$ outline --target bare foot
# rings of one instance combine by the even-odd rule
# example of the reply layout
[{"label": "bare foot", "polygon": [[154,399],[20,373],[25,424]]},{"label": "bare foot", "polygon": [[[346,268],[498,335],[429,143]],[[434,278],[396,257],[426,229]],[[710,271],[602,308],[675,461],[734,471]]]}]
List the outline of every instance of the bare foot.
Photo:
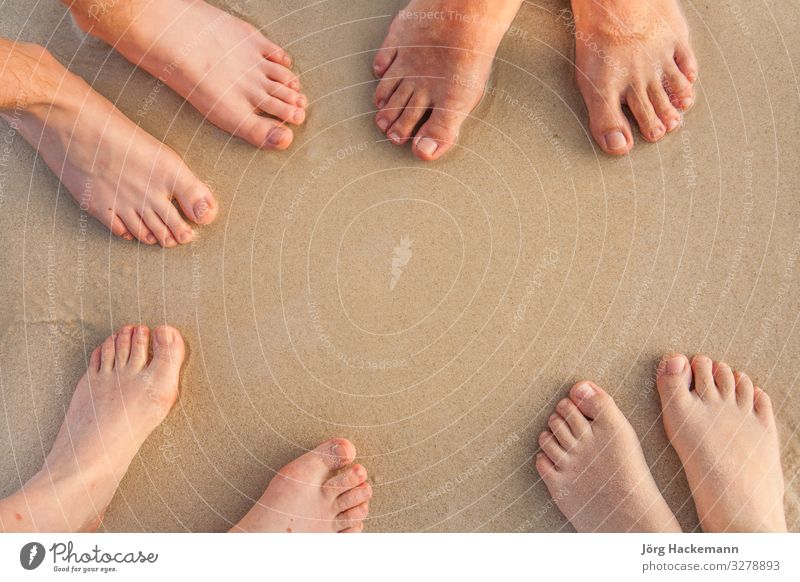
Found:
[{"label": "bare foot", "polygon": [[624,155],[634,146],[631,128],[621,106],[626,103],[637,120],[641,134],[647,141],[656,142],[681,125],[681,112],[690,108],[694,101],[693,84],[697,77],[698,65],[690,44],[688,25],[677,0],[572,0],[576,41],[576,81],[589,110],[591,133],[604,152],[614,155]]},{"label": "bare foot", "polygon": [[148,356],[149,328],[127,326],[109,338],[92,353],[88,370],[78,384],[58,435],[42,469],[18,492],[0,502],[0,524],[5,531],[76,532],[96,529],[121,480],[139,449],[153,429],[162,422],[178,397],[179,372],[184,356],[184,343],[178,330],[164,326],[156,328],[153,333],[152,358]]},{"label": "bare foot", "polygon": [[186,217],[197,224],[207,224],[214,220],[217,211],[215,201],[208,187],[197,179],[176,153],[138,127],[81,79],[65,70],[45,49],[34,45],[23,45],[16,49],[17,73],[30,75],[26,91],[42,96],[22,109],[1,114],[39,153],[48,166],[60,179],[82,209],[98,219],[116,235],[128,240],[136,238],[145,243],[170,247],[191,242],[195,236],[193,230],[172,202],[173,198],[178,201]]},{"label": "bare foot", "polygon": [[288,532],[323,533],[328,532],[357,533],[363,530],[363,521],[368,513],[368,502],[372,495],[372,489],[366,481],[368,472],[362,465],[354,465],[341,471],[353,462],[356,452],[353,444],[344,439],[331,439],[282,468],[272,480],[258,502],[231,531],[236,532]]},{"label": "bare foot", "polygon": [[69,3],[77,24],[84,30],[110,44],[130,61],[160,79],[187,100],[213,124],[259,148],[286,149],[293,141],[293,133],[284,123],[302,124],[306,116],[307,98],[299,92],[299,80],[289,69],[292,61],[285,51],[264,37],[255,27],[201,0],[127,0],[123,2],[109,2],[106,10],[96,10],[96,1],[74,0]]},{"label": "bare foot", "polygon": [[[375,103],[380,110],[376,117],[377,126],[396,144],[404,145],[414,134],[413,151],[420,159],[428,161],[441,158],[456,142],[461,126],[483,96],[497,49],[521,5],[521,0],[412,0],[394,20],[387,37],[374,62],[374,71],[381,80],[375,93]],[[430,118],[415,132],[429,111]]]},{"label": "bare foot", "polygon": [[550,430],[541,434],[539,440],[541,449],[536,458],[536,466],[557,506],[579,532],[681,532],[680,526],[657,488],[645,459],[636,433],[610,396],[594,384],[585,382],[574,385],[570,392],[570,398],[561,400],[548,423]]},{"label": "bare foot", "polygon": [[732,371],[727,364],[699,355],[690,363],[683,354],[670,354],[663,359],[658,371],[657,384],[661,399],[666,432],[684,467],[703,530],[709,532],[786,532],[783,503],[784,487],[777,432],[770,399],[764,391],[754,385],[746,374]]}]

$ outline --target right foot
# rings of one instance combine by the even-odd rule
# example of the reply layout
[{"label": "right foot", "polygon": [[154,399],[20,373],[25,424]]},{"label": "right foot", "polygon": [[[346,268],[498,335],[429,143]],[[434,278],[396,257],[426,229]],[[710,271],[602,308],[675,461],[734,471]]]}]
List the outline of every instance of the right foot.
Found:
[{"label": "right foot", "polygon": [[88,370],[78,384],[58,435],[42,469],[19,491],[0,503],[0,523],[6,531],[74,532],[95,530],[129,465],[148,436],[164,419],[177,400],[180,368],[184,357],[184,343],[178,331],[164,325],[153,331],[152,358],[148,364],[150,333],[147,327],[126,326],[109,338],[92,353]]},{"label": "right foot", "polygon": [[783,503],[784,491],[778,436],[770,399],[746,374],[732,371],[727,364],[713,361],[704,355],[696,356],[691,363],[681,353],[664,357],[659,366],[657,384],[662,403],[663,419],[667,435],[683,464],[703,530],[707,532],[786,532],[786,526]]},{"label": "right foot", "polygon": [[232,528],[231,532],[323,533],[327,532],[356,533],[363,530],[363,521],[368,513],[368,502],[372,495],[372,488],[367,482],[367,471],[362,465],[355,465],[345,468],[353,462],[356,452],[353,444],[344,439],[331,439],[287,465],[274,477],[258,502],[238,524]]},{"label": "right foot", "polygon": [[559,509],[579,532],[681,532],[680,527],[657,487],[646,462],[637,436],[633,428],[608,394],[592,383],[583,382],[574,386],[570,392],[570,398],[561,400],[548,423],[550,430],[541,434],[538,441],[541,449],[536,458],[536,467]]},{"label": "right foot", "polygon": [[2,114],[38,152],[47,165],[58,177],[82,209],[92,215],[120,238],[171,247],[194,240],[194,231],[173,204],[173,198],[178,201],[185,216],[197,224],[209,224],[216,216],[216,204],[208,187],[197,179],[176,153],[137,126],[81,79],[67,71],[43,48],[32,45],[21,45],[17,52],[22,70],[31,72],[27,90],[38,99],[20,111]]},{"label": "right foot", "polygon": [[79,0],[71,3],[72,12],[79,27],[111,45],[130,61],[161,80],[187,100],[211,123],[259,148],[286,149],[293,141],[293,133],[285,124],[302,124],[306,116],[307,99],[299,90],[299,79],[290,71],[291,59],[285,51],[267,39],[253,26],[201,0],[127,0],[123,3],[108,2],[106,10],[96,10],[96,3]]}]

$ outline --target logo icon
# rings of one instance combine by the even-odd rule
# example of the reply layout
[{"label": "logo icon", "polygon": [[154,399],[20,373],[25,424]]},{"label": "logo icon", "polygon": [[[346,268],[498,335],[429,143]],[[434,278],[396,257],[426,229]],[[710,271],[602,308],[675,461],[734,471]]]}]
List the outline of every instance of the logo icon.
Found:
[{"label": "logo icon", "polygon": [[403,269],[407,266],[413,255],[411,248],[413,242],[408,236],[404,236],[398,246],[394,247],[394,255],[390,262],[391,264],[391,278],[389,287],[392,292],[397,285],[403,273]]},{"label": "logo icon", "polygon": [[39,567],[44,560],[46,552],[44,546],[37,542],[30,542],[23,546],[20,552],[20,562],[23,568],[27,570],[33,570]]}]

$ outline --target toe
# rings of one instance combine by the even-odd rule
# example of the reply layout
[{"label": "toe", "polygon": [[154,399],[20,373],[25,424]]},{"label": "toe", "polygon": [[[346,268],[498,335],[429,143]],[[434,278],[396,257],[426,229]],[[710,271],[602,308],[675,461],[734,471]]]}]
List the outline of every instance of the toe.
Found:
[{"label": "toe", "polygon": [[323,486],[324,493],[331,498],[336,498],[344,493],[357,487],[366,482],[368,475],[367,471],[361,464],[356,464],[344,471],[326,481]]},{"label": "toe", "polygon": [[299,80],[293,72],[284,66],[268,61],[262,69],[267,78],[271,80],[296,90],[300,85]]},{"label": "toe", "polygon": [[136,371],[140,371],[145,367],[148,358],[149,338],[149,329],[145,326],[136,326],[132,334],[131,350],[128,362],[128,366],[132,368]]},{"label": "toe", "polygon": [[127,365],[130,353],[133,327],[131,326],[126,326],[121,328],[116,335],[116,341],[115,350],[116,352],[115,365],[119,368],[123,367]]},{"label": "toe", "polygon": [[666,128],[657,115],[654,108],[647,90],[645,87],[630,88],[626,95],[626,101],[630,109],[637,121],[641,135],[648,141],[653,142],[659,141],[666,134]]},{"label": "toe", "polygon": [[570,398],[584,416],[591,420],[595,420],[604,415],[610,414],[617,410],[612,398],[607,393],[594,383],[588,382],[581,382],[574,385],[570,391]]},{"label": "toe", "polygon": [[685,111],[691,108],[694,103],[694,93],[692,84],[676,66],[670,66],[664,73],[664,87],[674,107],[681,111]]},{"label": "toe", "polygon": [[340,531],[339,533],[360,533],[363,531],[364,527],[363,522],[358,522],[357,524],[352,527],[350,527]]},{"label": "toe", "polygon": [[535,464],[537,471],[542,478],[547,479],[557,472],[556,466],[548,456],[544,452],[539,452],[536,456]]},{"label": "toe", "polygon": [[469,110],[461,109],[459,104],[446,103],[441,107],[436,107],[428,120],[420,129],[414,141],[413,150],[416,156],[423,161],[434,161],[445,155],[456,144],[461,127],[469,114]]},{"label": "toe", "polygon": [[734,374],[735,389],[736,399],[739,406],[745,409],[751,409],[754,404],[754,386],[752,381],[747,374],[736,371]]},{"label": "toe", "polygon": [[270,61],[288,68],[292,66],[293,60],[289,54],[281,47],[265,38],[264,37],[262,45],[262,50],[261,54]]},{"label": "toe", "polygon": [[253,115],[251,120],[246,124],[238,135],[256,147],[264,149],[285,150],[291,145],[294,136],[292,131],[277,120],[263,117],[257,115]]},{"label": "toe", "polygon": [[414,88],[413,84],[409,82],[403,82],[394,93],[389,100],[376,116],[376,124],[382,132],[386,133],[389,128],[393,125],[404,111],[410,100],[413,94]]},{"label": "toe", "polygon": [[396,77],[386,76],[378,84],[375,93],[374,101],[378,109],[383,109],[389,101],[401,83],[402,79],[401,77]]},{"label": "toe", "polygon": [[366,502],[372,497],[373,492],[370,484],[365,482],[356,487],[345,492],[338,496],[336,500],[337,511],[342,512]]},{"label": "toe", "polygon": [[575,404],[570,399],[564,398],[558,404],[556,409],[561,416],[565,419],[569,426],[572,433],[577,439],[591,431],[591,425],[585,416],[580,412]]},{"label": "toe", "polygon": [[378,50],[373,62],[373,71],[377,77],[382,77],[386,72],[394,61],[397,54],[397,48],[393,46],[385,46]]},{"label": "toe", "polygon": [[275,97],[269,95],[265,95],[260,102],[255,104],[258,109],[269,115],[271,115],[287,123],[299,125],[305,121],[306,113],[303,109],[287,103]]},{"label": "toe", "polygon": [[124,222],[117,214],[110,214],[110,222],[106,225],[114,235],[129,241],[134,239],[133,235],[129,231]]},{"label": "toe", "polygon": [[754,387],[754,409],[759,418],[770,423],[774,421],[773,407],[771,399],[767,393],[759,387]]},{"label": "toe", "polygon": [[674,58],[676,64],[687,80],[693,83],[697,80],[699,68],[698,62],[692,49],[688,46],[679,46],[676,50]]},{"label": "toe", "polygon": [[590,90],[582,90],[589,114],[590,131],[596,142],[605,153],[612,155],[625,155],[633,148],[633,139],[630,125],[622,110],[620,95],[614,93],[600,94]]},{"label": "toe", "polygon": [[575,445],[576,440],[567,422],[558,414],[552,414],[548,420],[548,427],[563,448],[568,451]]},{"label": "toe", "polygon": [[396,121],[388,130],[387,135],[392,142],[398,145],[404,145],[413,133],[422,118],[428,110],[429,102],[427,98],[421,94],[415,94],[411,98]]},{"label": "toe", "polygon": [[96,347],[90,356],[88,371],[93,372],[99,372],[101,368],[101,347]]},{"label": "toe", "polygon": [[663,409],[688,402],[691,397],[692,374],[688,359],[683,354],[673,353],[663,356],[658,366],[656,382]]},{"label": "toe", "polygon": [[661,84],[655,83],[648,88],[648,95],[656,114],[665,128],[667,132],[672,132],[680,126],[682,120],[681,115],[672,104],[664,88]]},{"label": "toe", "polygon": [[287,86],[268,79],[266,81],[265,87],[267,94],[288,104],[303,109],[307,108],[308,100],[306,96],[299,92]]},{"label": "toe", "polygon": [[174,238],[170,229],[153,209],[148,207],[142,213],[142,218],[144,222],[149,229],[155,236],[158,242],[162,247],[169,248],[177,246],[177,240]]},{"label": "toe", "polygon": [[162,325],[155,328],[153,335],[153,356],[150,367],[155,373],[166,368],[175,370],[179,370],[185,356],[185,347],[183,339],[179,331],[171,326]]},{"label": "toe", "polygon": [[726,398],[734,396],[735,386],[735,381],[733,371],[727,363],[723,362],[714,362],[712,365],[712,371],[714,379],[714,382],[721,395]]},{"label": "toe", "polygon": [[369,512],[369,506],[368,501],[339,514],[336,518],[335,522],[336,530],[339,531],[355,527],[367,517]]},{"label": "toe", "polygon": [[174,196],[178,202],[185,216],[196,224],[203,225],[210,224],[216,218],[218,208],[214,197],[209,187],[198,179],[187,169],[179,178],[176,183],[176,189]]},{"label": "toe", "polygon": [[694,357],[691,363],[693,373],[695,390],[700,397],[704,399],[710,398],[718,394],[713,376],[713,363],[711,359],[704,355],[700,354]]},{"label": "toe", "polygon": [[278,475],[305,483],[316,483],[319,487],[328,480],[331,472],[336,471],[352,463],[356,453],[354,445],[346,439],[330,439],[282,468]]},{"label": "toe", "polygon": [[538,441],[540,448],[555,465],[558,466],[565,461],[566,451],[561,446],[551,432],[547,431],[540,434]]},{"label": "toe", "polygon": [[113,370],[115,363],[115,335],[107,337],[101,346],[101,355],[100,371],[109,371]]},{"label": "toe", "polygon": [[144,223],[140,215],[134,209],[130,208],[121,212],[120,216],[124,222],[128,230],[136,239],[145,244],[149,245],[153,245],[158,242],[155,236]]},{"label": "toe", "polygon": [[194,240],[194,232],[190,226],[183,218],[177,208],[168,200],[165,199],[154,205],[154,209],[164,224],[168,227],[173,238],[180,244],[188,244]]}]

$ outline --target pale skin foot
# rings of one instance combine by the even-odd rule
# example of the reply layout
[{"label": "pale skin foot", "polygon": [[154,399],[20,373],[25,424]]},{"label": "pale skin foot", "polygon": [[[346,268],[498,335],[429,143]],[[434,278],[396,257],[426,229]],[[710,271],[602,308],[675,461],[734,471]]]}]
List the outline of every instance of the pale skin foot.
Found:
[{"label": "pale skin foot", "polygon": [[184,343],[177,330],[164,325],[152,331],[152,357],[149,353],[151,331],[145,326],[127,326],[109,338],[92,353],[88,370],[78,384],[56,440],[41,469],[21,490],[0,502],[0,529],[6,532],[74,532],[95,530],[131,462],[148,436],[164,419],[178,398],[179,371],[184,358]]},{"label": "pale skin foot", "polygon": [[659,366],[657,384],[662,403],[663,419],[667,435],[683,464],[703,530],[707,532],[786,532],[783,503],[784,487],[777,430],[770,398],[745,374],[734,370],[723,362],[715,362],[703,355],[696,356],[691,362],[682,354],[672,354],[665,357]]},{"label": "pale skin foot", "polygon": [[285,150],[293,141],[293,132],[285,124],[302,124],[306,116],[307,98],[301,93],[299,80],[290,70],[292,60],[285,51],[264,37],[255,27],[200,0],[127,0],[106,3],[107,7],[99,9],[96,0],[62,0],[69,6],[78,25],[84,30],[110,44],[130,61],[161,80],[187,100],[211,123],[259,148]]},{"label": "pale skin foot", "polygon": [[237,525],[230,532],[325,533],[357,533],[363,530],[363,520],[367,517],[372,490],[367,481],[367,470],[361,465],[351,465],[356,454],[355,447],[346,439],[331,439],[282,468],[272,480],[261,498]]},{"label": "pale skin foot", "polygon": [[621,106],[627,105],[638,123],[640,133],[647,141],[656,142],[680,126],[683,112],[689,109],[694,102],[693,83],[697,80],[698,66],[690,42],[688,25],[677,0],[572,0],[576,41],[576,80],[589,111],[590,130],[597,143],[607,154],[620,155],[628,153],[633,146],[632,130]]},{"label": "pale skin foot", "polygon": [[[393,22],[385,41],[374,60],[374,73],[381,78],[376,91],[375,103],[379,110],[375,120],[378,126],[394,144],[403,145],[413,138],[412,150],[417,157],[426,161],[438,160],[449,151],[456,142],[462,125],[483,97],[497,49],[521,5],[521,0],[412,0]],[[427,122],[422,120],[430,112]]]},{"label": "pale skin foot", "polygon": [[633,428],[608,394],[592,382],[582,382],[572,387],[569,397],[560,401],[548,422],[549,430],[539,436],[540,451],[536,457],[536,467],[559,509],[579,532],[681,532],[680,526],[659,491],[644,457],[639,440]]},{"label": "pale skin foot", "polygon": [[[137,239],[146,244],[159,244],[170,247],[191,242],[195,235],[187,219],[200,225],[213,222],[217,212],[217,205],[208,187],[197,179],[176,153],[141,129],[78,77],[67,71],[43,48],[35,45],[13,44],[0,39],[0,61],[7,63],[1,77],[16,76],[15,101],[0,103],[0,113],[38,152],[47,165],[58,177],[82,209],[104,224],[115,235],[127,240]],[[177,201],[184,215],[172,203]]]}]

